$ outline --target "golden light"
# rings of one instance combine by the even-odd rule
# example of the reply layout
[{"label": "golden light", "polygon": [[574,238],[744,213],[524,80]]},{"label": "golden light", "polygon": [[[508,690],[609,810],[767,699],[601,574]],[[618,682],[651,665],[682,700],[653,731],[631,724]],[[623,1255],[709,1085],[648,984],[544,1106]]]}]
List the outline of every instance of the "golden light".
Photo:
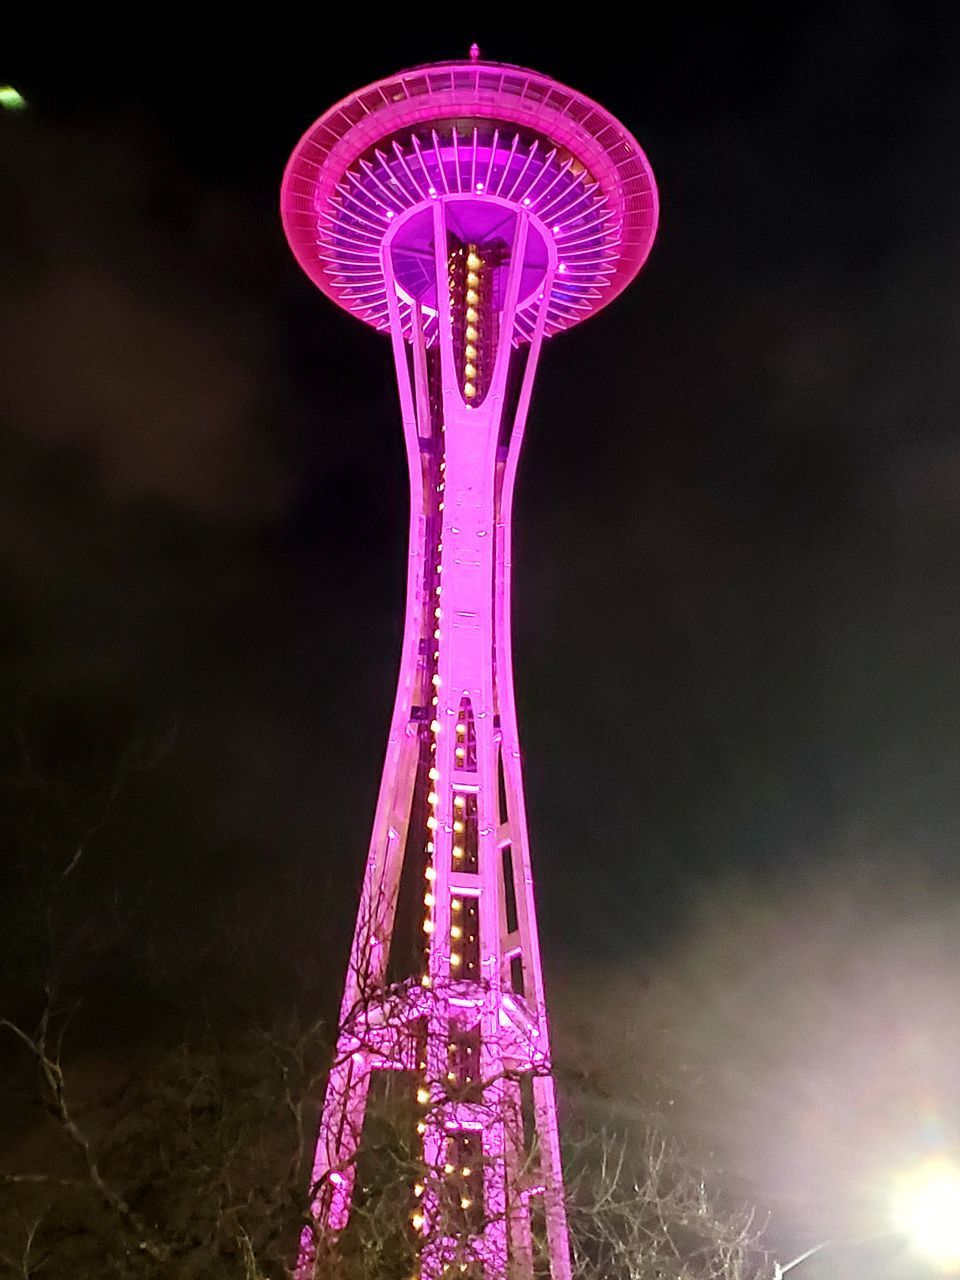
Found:
[{"label": "golden light", "polygon": [[960,1267],[960,1167],[944,1157],[932,1157],[898,1179],[894,1196],[894,1217],[897,1228],[907,1236],[916,1250],[926,1256],[935,1267],[948,1272]]}]

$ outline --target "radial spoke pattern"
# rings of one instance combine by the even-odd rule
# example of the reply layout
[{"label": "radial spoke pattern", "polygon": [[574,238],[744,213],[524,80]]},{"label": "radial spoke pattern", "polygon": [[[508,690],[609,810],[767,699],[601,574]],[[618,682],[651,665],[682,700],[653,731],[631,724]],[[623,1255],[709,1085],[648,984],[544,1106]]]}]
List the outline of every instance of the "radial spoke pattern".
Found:
[{"label": "radial spoke pattern", "polygon": [[[588,98],[536,72],[500,64],[458,63],[416,68],[367,86],[330,109],[303,137],[284,177],[283,212],[286,233],[305,271],[333,300],[379,330],[390,327],[380,256],[382,240],[392,222],[415,207],[446,196],[493,196],[530,210],[558,247],[558,269],[548,303],[546,335],[566,329],[602,308],[626,286],[643,264],[654,238],[658,216],[657,191],[649,163],[636,141],[611,114]],[[516,344],[530,339],[537,296],[523,299],[511,337]],[[411,331],[412,298],[401,293],[400,324],[408,337]],[[435,341],[434,325],[427,319],[427,342]]]},{"label": "radial spoke pattern", "polygon": [[[453,127],[389,142],[358,161],[337,185],[328,210],[318,215],[317,254],[343,306],[378,328],[388,328],[388,307],[380,261],[380,244],[393,219],[421,204],[445,195],[496,196],[520,205],[544,222],[558,249],[558,275],[550,296],[546,333],[564,330],[594,309],[608,287],[620,256],[621,230],[596,182],[575,158],[535,136],[523,138],[518,132],[476,128],[466,138]],[[530,298],[517,315],[515,341],[528,340],[533,330],[537,298]],[[406,331],[410,330],[411,300],[401,300],[401,317]],[[428,324],[428,340],[432,340],[434,328]]]}]

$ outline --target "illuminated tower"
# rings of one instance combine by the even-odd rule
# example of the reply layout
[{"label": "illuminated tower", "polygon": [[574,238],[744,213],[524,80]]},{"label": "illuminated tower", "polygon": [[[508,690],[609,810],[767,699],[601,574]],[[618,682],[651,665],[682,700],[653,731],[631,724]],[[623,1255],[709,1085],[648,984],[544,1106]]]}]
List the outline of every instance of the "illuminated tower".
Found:
[{"label": "illuminated tower", "polygon": [[[323,1104],[312,1186],[314,1227],[304,1231],[298,1275],[313,1275],[316,1239],[336,1237],[348,1221],[371,1072],[403,1069],[414,1076],[424,1167],[411,1193],[411,1230],[418,1234],[423,1280],[455,1272],[490,1280],[530,1280],[535,1266],[533,1221],[545,1224],[545,1254],[553,1280],[569,1280],[570,1266],[559,1142],[512,676],[510,625],[511,511],[521,444],[542,342],[606,306],[635,277],[650,249],[657,223],[657,194],[649,162],[630,133],[593,101],[531,70],[479,61],[475,46],[468,61],[427,65],[356,91],[320,117],[296,147],[285,174],[281,204],[286,235],[304,271],[334,302],[391,337],[410,474],[409,570],[400,674],[341,1011],[338,1045]],[[399,976],[388,965],[402,874],[417,878],[423,966]]]}]

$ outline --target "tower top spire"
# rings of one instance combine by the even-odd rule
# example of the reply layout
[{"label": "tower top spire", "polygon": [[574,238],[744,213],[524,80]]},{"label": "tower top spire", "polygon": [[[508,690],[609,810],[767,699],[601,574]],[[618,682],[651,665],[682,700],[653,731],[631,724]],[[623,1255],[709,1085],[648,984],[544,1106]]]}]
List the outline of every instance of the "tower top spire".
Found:
[{"label": "tower top spire", "polygon": [[472,62],[477,62],[480,58],[480,49],[477,42],[473,42],[470,47],[469,52],[469,57]]}]

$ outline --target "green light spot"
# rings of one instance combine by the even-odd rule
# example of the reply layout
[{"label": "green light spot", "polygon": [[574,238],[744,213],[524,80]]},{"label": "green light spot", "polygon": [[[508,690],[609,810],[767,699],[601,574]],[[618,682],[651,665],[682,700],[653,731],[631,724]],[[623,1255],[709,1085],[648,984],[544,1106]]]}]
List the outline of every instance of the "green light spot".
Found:
[{"label": "green light spot", "polygon": [[28,104],[21,94],[12,86],[4,84],[0,86],[0,105],[3,109],[16,111],[26,109]]}]

